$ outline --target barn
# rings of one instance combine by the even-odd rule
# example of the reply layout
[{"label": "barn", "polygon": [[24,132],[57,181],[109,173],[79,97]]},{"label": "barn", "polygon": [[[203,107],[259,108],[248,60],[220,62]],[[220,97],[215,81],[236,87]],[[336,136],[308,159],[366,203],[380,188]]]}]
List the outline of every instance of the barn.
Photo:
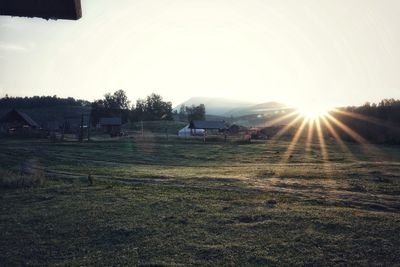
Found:
[{"label": "barn", "polygon": [[40,127],[38,123],[33,120],[30,116],[23,112],[15,109],[13,109],[7,113],[1,118],[0,119],[0,130],[3,132],[10,134],[27,134],[39,129]]},{"label": "barn", "polygon": [[100,118],[99,122],[98,127],[102,129],[103,132],[108,134],[115,135],[119,135],[121,131],[122,121],[121,117],[102,117],[104,118]]}]

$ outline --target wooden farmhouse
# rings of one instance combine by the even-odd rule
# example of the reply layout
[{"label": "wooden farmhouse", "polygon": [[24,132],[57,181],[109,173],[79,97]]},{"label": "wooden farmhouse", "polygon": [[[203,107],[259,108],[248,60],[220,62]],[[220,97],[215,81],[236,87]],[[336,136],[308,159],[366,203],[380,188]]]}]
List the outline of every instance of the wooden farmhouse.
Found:
[{"label": "wooden farmhouse", "polygon": [[7,113],[1,118],[0,119],[0,129],[3,133],[12,134],[23,135],[27,135],[37,130],[39,130],[40,127],[38,123],[33,120],[30,116],[23,112],[15,109],[13,109]]}]

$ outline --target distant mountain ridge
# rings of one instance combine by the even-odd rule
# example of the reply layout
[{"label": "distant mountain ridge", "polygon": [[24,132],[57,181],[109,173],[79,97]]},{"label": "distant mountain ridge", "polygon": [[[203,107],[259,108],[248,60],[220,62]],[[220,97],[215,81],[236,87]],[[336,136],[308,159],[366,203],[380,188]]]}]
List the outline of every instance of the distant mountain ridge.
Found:
[{"label": "distant mountain ridge", "polygon": [[272,112],[288,109],[289,108],[285,105],[277,102],[264,102],[266,103],[262,103],[254,105],[249,107],[232,109],[225,114],[228,116],[243,116],[257,114],[271,113]]},{"label": "distant mountain ridge", "polygon": [[174,109],[179,111],[180,107],[183,105],[187,106],[203,104],[205,105],[207,114],[212,115],[222,116],[230,110],[238,108],[242,108],[249,107],[255,104],[255,103],[238,100],[223,98],[199,97],[198,97],[193,97],[176,106]]},{"label": "distant mountain ridge", "polygon": [[188,106],[195,105],[204,104],[206,108],[206,114],[211,115],[222,116],[226,117],[237,116],[242,116],[263,113],[273,112],[279,110],[287,109],[287,106],[281,103],[275,102],[270,102],[258,103],[222,98],[197,97],[193,97],[173,108],[179,112],[179,108],[183,105]]}]

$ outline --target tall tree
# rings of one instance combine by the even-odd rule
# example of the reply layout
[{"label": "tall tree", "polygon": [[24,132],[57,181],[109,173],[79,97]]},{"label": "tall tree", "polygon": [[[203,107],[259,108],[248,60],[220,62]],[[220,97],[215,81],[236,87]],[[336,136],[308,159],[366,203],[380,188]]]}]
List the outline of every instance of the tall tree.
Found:
[{"label": "tall tree", "polygon": [[187,119],[186,106],[183,104],[182,104],[179,109],[178,117],[180,121],[186,121]]},{"label": "tall tree", "polygon": [[123,90],[117,90],[112,94],[108,93],[104,95],[104,104],[105,108],[110,109],[129,109],[129,107],[130,101],[129,101],[125,91]]},{"label": "tall tree", "polygon": [[153,93],[144,100],[142,99],[137,100],[135,111],[136,117],[140,120],[172,120],[172,103],[163,101],[163,98],[157,94]]},{"label": "tall tree", "polygon": [[130,101],[128,99],[124,90],[118,90],[113,93],[114,94],[108,93],[104,94],[104,99],[97,100],[93,102],[91,106],[92,108],[91,115],[92,125],[96,125],[99,121],[101,117],[107,117],[120,116],[123,122],[127,122],[130,111],[129,108]]},{"label": "tall tree", "polygon": [[201,104],[197,106],[193,105],[189,107],[185,107],[186,112],[188,121],[190,122],[192,120],[205,120],[206,109],[204,104]]}]

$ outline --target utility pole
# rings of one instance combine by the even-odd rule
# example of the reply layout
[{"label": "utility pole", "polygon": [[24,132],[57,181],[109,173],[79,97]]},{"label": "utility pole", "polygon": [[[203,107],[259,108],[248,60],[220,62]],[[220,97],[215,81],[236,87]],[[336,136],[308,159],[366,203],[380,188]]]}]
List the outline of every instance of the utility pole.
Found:
[{"label": "utility pole", "polygon": [[65,133],[66,121],[64,117],[64,121],[62,127],[61,141],[64,141],[64,135]]},{"label": "utility pole", "polygon": [[87,141],[90,141],[90,137],[91,123],[91,115],[89,115],[88,123],[87,132]]},{"label": "utility pole", "polygon": [[83,142],[83,130],[84,116],[85,115],[81,114],[81,120],[80,129],[79,138],[79,142]]}]

